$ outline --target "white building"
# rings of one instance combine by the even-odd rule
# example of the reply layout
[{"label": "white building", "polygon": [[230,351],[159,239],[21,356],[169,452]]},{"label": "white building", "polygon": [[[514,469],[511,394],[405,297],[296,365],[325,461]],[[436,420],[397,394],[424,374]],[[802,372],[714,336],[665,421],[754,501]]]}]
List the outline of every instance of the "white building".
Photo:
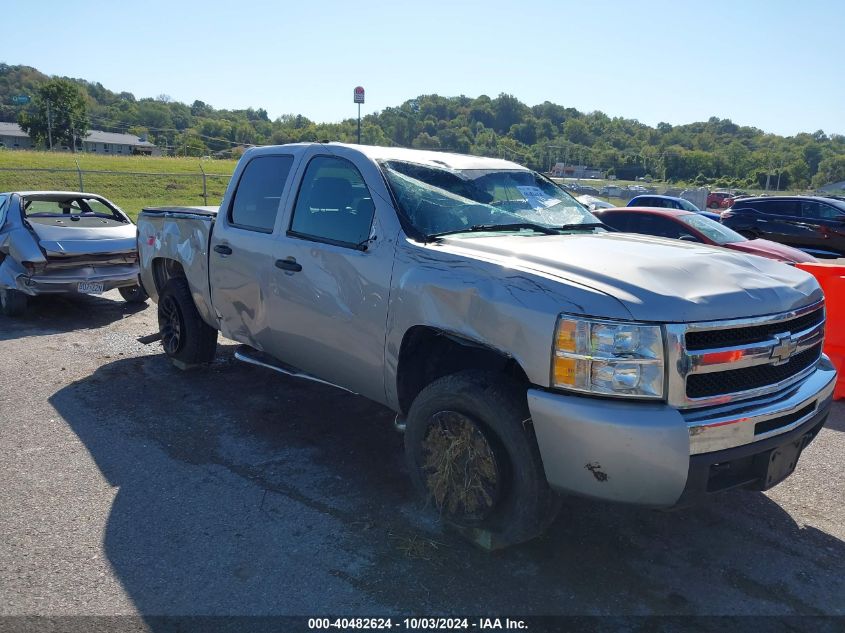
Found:
[{"label": "white building", "polygon": [[[115,133],[96,130],[89,130],[81,143],[81,151],[109,155],[161,155],[161,150],[155,145],[137,136],[130,134]],[[0,122],[0,146],[9,149],[33,149],[35,146],[27,133],[23,131],[17,123]],[[53,148],[68,151],[68,147],[62,146]]]}]

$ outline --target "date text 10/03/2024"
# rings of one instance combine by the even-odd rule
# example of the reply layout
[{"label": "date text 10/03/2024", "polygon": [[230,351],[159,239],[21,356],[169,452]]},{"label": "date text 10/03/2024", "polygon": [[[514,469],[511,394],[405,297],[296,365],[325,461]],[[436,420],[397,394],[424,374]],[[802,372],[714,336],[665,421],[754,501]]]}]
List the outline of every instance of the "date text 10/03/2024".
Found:
[{"label": "date text 10/03/2024", "polygon": [[526,630],[528,627],[524,620],[505,618],[405,618],[401,619],[383,618],[309,618],[307,627],[314,630],[327,629],[364,629],[390,629],[395,628],[409,630],[448,630],[452,629],[463,630]]}]

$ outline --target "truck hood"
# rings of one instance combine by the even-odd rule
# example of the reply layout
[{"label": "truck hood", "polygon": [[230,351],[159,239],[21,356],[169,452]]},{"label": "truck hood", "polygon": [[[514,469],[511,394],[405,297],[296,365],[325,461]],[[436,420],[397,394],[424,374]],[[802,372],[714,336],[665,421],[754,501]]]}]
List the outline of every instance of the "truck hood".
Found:
[{"label": "truck hood", "polygon": [[38,238],[40,245],[48,256],[62,257],[84,255],[94,255],[130,253],[136,251],[136,227],[131,224],[97,227],[56,226],[33,222],[30,225]]},{"label": "truck hood", "polygon": [[587,286],[616,298],[636,320],[664,322],[685,322],[728,319],[764,315],[801,307],[822,299],[822,292],[813,276],[791,266],[763,258],[703,245],[633,234],[601,233],[551,236],[532,235],[458,236],[443,239],[442,248],[457,254],[495,262],[506,267],[527,269],[563,281]]}]

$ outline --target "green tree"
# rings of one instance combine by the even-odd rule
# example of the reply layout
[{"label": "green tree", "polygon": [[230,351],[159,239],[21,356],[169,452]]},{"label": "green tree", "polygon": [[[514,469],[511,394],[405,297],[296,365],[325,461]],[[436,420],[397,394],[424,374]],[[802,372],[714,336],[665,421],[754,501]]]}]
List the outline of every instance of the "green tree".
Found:
[{"label": "green tree", "polygon": [[837,182],[845,181],[845,155],[832,155],[822,159],[819,165],[818,173],[813,177],[812,184],[816,187],[820,187],[825,185]]},{"label": "green tree", "polygon": [[36,143],[52,143],[53,147],[65,145],[75,151],[77,138],[84,137],[87,133],[89,121],[85,97],[77,84],[65,79],[52,79],[39,88],[31,106],[18,115],[18,122],[22,129],[27,132]]}]

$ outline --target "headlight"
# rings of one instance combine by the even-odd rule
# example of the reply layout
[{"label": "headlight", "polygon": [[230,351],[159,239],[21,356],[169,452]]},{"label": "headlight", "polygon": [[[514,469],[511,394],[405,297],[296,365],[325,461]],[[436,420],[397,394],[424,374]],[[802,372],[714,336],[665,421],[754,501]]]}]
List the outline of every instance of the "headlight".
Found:
[{"label": "headlight", "polygon": [[560,315],[557,323],[552,364],[552,385],[557,388],[604,395],[630,396],[661,399],[664,392],[664,359],[662,330],[660,326],[630,323],[592,320]]}]

